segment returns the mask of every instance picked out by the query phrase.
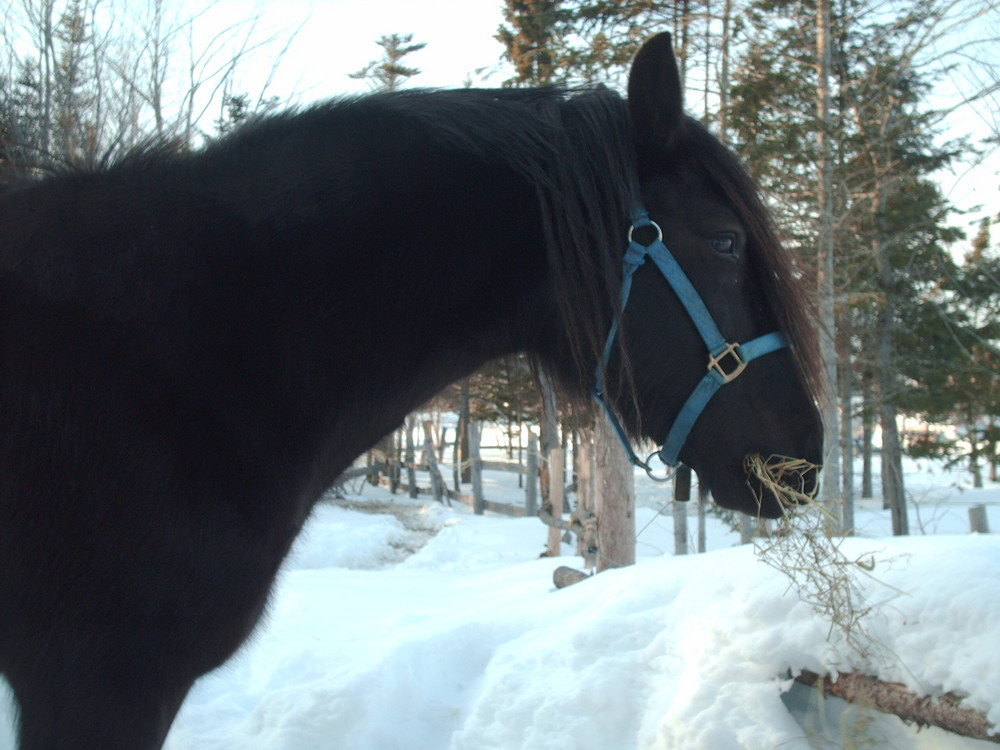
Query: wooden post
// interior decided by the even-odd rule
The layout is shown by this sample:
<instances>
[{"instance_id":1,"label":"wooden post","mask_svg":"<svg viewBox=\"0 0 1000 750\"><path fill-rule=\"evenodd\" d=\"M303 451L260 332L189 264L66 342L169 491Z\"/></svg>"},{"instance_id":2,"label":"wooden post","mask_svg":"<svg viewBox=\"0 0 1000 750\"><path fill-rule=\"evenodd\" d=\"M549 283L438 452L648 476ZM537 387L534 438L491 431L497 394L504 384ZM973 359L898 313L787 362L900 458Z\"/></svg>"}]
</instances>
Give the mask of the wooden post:
<instances>
[{"instance_id":1,"label":"wooden post","mask_svg":"<svg viewBox=\"0 0 1000 750\"><path fill-rule=\"evenodd\" d=\"M709 500L709 493L704 489L699 479L698 503L697 514L698 521L697 526L697 553L706 553L706 511Z\"/></svg>"},{"instance_id":2,"label":"wooden post","mask_svg":"<svg viewBox=\"0 0 1000 750\"><path fill-rule=\"evenodd\" d=\"M470 422L468 426L468 431L471 481L473 489L473 507L475 515L483 515L485 510L485 501L482 483L482 462L480 454L480 431L477 424Z\"/></svg>"},{"instance_id":3,"label":"wooden post","mask_svg":"<svg viewBox=\"0 0 1000 750\"><path fill-rule=\"evenodd\" d=\"M463 460L461 453L461 440L462 430L458 427L456 427L454 444L453 449L453 483L455 493L461 493L461 464Z\"/></svg>"},{"instance_id":4,"label":"wooden post","mask_svg":"<svg viewBox=\"0 0 1000 750\"><path fill-rule=\"evenodd\" d=\"M563 512L564 496L564 488L562 482L564 463L564 451L559 448L552 448L549 453L549 502L552 507L552 515L556 518L561 518ZM550 526L548 530L547 555L551 557L556 557L560 555L560 547L562 532L559 528Z\"/></svg>"},{"instance_id":5,"label":"wooden post","mask_svg":"<svg viewBox=\"0 0 1000 750\"><path fill-rule=\"evenodd\" d=\"M595 502L597 521L598 572L611 568L632 565L635 561L635 496L633 467L628 461L616 433L603 411L599 411L596 421L594 446L595 464Z\"/></svg>"},{"instance_id":6,"label":"wooden post","mask_svg":"<svg viewBox=\"0 0 1000 750\"><path fill-rule=\"evenodd\" d=\"M471 483L471 466L468 462L472 460L471 448L472 436L470 431L474 426L471 421L469 400L470 396L468 378L462 380L460 393L459 432L459 450L461 457L459 468L461 483ZM460 489L456 485L456 490Z\"/></svg>"},{"instance_id":7,"label":"wooden post","mask_svg":"<svg viewBox=\"0 0 1000 750\"><path fill-rule=\"evenodd\" d=\"M537 514L538 461L539 446L537 437L533 433L529 433L528 450L526 471L525 498L525 511L527 516L533 516Z\"/></svg>"},{"instance_id":8,"label":"wooden post","mask_svg":"<svg viewBox=\"0 0 1000 750\"><path fill-rule=\"evenodd\" d=\"M415 417L411 415L407 418L405 428L405 461L407 468L408 491L409 497L414 499L418 497L416 471L415 446L414 441Z\"/></svg>"},{"instance_id":9,"label":"wooden post","mask_svg":"<svg viewBox=\"0 0 1000 750\"><path fill-rule=\"evenodd\" d=\"M430 420L426 420L422 423L425 435L423 459L427 466L431 479L432 493L433 497L436 502L443 503L444 497L444 484L437 461L437 455L433 440L433 426Z\"/></svg>"},{"instance_id":10,"label":"wooden post","mask_svg":"<svg viewBox=\"0 0 1000 750\"><path fill-rule=\"evenodd\" d=\"M680 466L676 471L674 477L674 496L672 506L672 512L674 531L674 555L688 555L688 528L687 519L688 501L690 501L692 473L690 468L686 466Z\"/></svg>"},{"instance_id":11,"label":"wooden post","mask_svg":"<svg viewBox=\"0 0 1000 750\"><path fill-rule=\"evenodd\" d=\"M972 533L989 533L988 516L987 518L986 507L983 503L969 507L968 512L970 523L970 529Z\"/></svg>"},{"instance_id":12,"label":"wooden post","mask_svg":"<svg viewBox=\"0 0 1000 750\"><path fill-rule=\"evenodd\" d=\"M398 430L392 434L389 453L387 455L387 471L389 478L389 486L391 494L395 494L399 488L399 458L397 445L399 432Z\"/></svg>"},{"instance_id":13,"label":"wooden post","mask_svg":"<svg viewBox=\"0 0 1000 750\"><path fill-rule=\"evenodd\" d=\"M585 531L577 536L577 552L584 560L584 567L591 570L595 569L597 564L597 532L594 502L593 459L593 430L583 430L578 434L574 432L575 438L574 445L575 449L576 471L577 501L575 514Z\"/></svg>"}]
</instances>

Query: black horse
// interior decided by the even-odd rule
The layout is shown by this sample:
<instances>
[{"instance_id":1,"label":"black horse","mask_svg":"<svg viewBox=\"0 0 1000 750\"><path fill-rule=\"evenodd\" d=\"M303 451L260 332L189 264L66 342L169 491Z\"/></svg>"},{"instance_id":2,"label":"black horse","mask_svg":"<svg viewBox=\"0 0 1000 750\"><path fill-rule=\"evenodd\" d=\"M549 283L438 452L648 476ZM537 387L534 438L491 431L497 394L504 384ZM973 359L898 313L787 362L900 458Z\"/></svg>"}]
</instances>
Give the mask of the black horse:
<instances>
[{"instance_id":1,"label":"black horse","mask_svg":"<svg viewBox=\"0 0 1000 750\"><path fill-rule=\"evenodd\" d=\"M18 700L21 750L158 749L192 682L225 661L252 631L266 604L275 573L316 500L346 466L442 387L506 352L528 351L571 392L586 398L599 375L628 435L662 442L706 371L706 344L675 291L650 261L625 275L622 264L630 222L652 247L656 227L642 229L644 206L726 341L745 342L773 334L771 344L697 414L679 453L723 505L765 515L781 512L775 497L757 497L744 465L747 454L785 454L819 461L821 432L814 400L817 378L812 327L796 272L777 241L754 187L733 157L696 122L683 116L677 71L668 35L645 45L632 68L627 101L607 90L440 91L371 95L264 119L194 155L151 148L98 170L63 173L0 193L0 668ZM736 348L721 355L724 381L744 365ZM632 292L620 306L626 275Z\"/></svg>"}]
</instances>

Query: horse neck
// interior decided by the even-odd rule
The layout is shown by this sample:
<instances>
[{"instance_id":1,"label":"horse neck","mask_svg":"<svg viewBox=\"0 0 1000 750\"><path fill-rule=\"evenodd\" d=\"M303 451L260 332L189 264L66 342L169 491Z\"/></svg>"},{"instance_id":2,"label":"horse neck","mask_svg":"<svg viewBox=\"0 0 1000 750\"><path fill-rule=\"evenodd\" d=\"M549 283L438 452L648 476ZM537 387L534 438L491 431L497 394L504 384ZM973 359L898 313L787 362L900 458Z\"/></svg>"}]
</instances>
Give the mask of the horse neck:
<instances>
[{"instance_id":1,"label":"horse neck","mask_svg":"<svg viewBox=\"0 0 1000 750\"><path fill-rule=\"evenodd\" d=\"M398 426L407 414L449 384L498 355L531 348L545 336L551 320L545 288L546 262L537 200L530 185L500 164L489 165L411 135L359 149L357 143L319 150L308 163L284 165L279 177L265 182L275 197L255 195L256 186L241 184L227 190L230 211L243 212L252 225L253 245L267 248L268 259L259 270L260 282L286 319L279 328L295 330L294 379L320 389L300 411L317 415L326 459L336 471L387 432ZM276 271L274 255L284 260Z\"/></svg>"}]
</instances>

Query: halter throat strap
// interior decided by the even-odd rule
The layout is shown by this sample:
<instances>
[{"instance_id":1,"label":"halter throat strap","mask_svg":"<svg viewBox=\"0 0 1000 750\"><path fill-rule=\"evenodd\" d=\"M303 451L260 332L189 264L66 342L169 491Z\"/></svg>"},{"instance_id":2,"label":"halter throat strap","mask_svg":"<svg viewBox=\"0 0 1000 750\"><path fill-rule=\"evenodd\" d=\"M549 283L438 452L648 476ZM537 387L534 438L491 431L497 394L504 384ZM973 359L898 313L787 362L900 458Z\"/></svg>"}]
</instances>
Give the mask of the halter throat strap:
<instances>
[{"instance_id":1,"label":"halter throat strap","mask_svg":"<svg viewBox=\"0 0 1000 750\"><path fill-rule=\"evenodd\" d=\"M711 314L685 273L662 240L662 229L650 219L647 211L641 207L634 214L628 236L629 242L623 260L623 278L621 290L620 309L624 312L630 294L634 272L649 258L660 271L687 312L704 343L708 354L707 371L681 408L658 455L667 466L677 467L679 454L696 422L713 396L724 385L736 379L751 361L789 345L783 333L775 331L741 344L727 342L720 332ZM632 464L641 467L654 479L666 479L654 476L647 462L638 458L618 417L608 403L604 391L603 373L609 362L618 327L617 318L612 324L603 352L603 363L597 370L595 397L603 406ZM656 238L646 246L633 238L634 231L643 227L650 227L656 230Z\"/></svg>"}]
</instances>

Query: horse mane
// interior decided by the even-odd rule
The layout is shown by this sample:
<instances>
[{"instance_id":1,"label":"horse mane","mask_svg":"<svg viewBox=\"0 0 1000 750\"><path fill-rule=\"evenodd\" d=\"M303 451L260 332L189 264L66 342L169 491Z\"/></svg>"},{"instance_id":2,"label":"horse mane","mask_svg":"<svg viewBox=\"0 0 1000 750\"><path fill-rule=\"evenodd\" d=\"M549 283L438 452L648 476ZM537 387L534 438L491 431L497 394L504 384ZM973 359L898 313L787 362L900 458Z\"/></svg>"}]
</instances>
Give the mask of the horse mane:
<instances>
[{"instance_id":1,"label":"horse mane","mask_svg":"<svg viewBox=\"0 0 1000 750\"><path fill-rule=\"evenodd\" d=\"M613 317L620 314L621 259L628 222L637 200L638 180L631 128L624 98L605 87L525 89L412 90L368 95L347 102L351 106L389 109L402 120L414 121L447 145L490 163L501 163L523 176L535 191L540 211L554 299L576 371L575 379L565 370L555 372L569 393L586 394L595 366L601 366L607 330ZM625 350L619 348L617 375L630 390L631 378Z\"/></svg>"},{"instance_id":2,"label":"horse mane","mask_svg":"<svg viewBox=\"0 0 1000 750\"><path fill-rule=\"evenodd\" d=\"M804 275L799 257L790 252L780 240L756 183L733 152L711 135L705 127L695 120L688 118L685 130L692 146L684 149L684 158L695 159L715 183L716 187L732 206L746 229L753 252L750 259L778 328L788 337L796 363L805 385L814 398L819 399L825 392L823 368L819 353L817 315L813 298L803 281Z\"/></svg>"}]
</instances>

